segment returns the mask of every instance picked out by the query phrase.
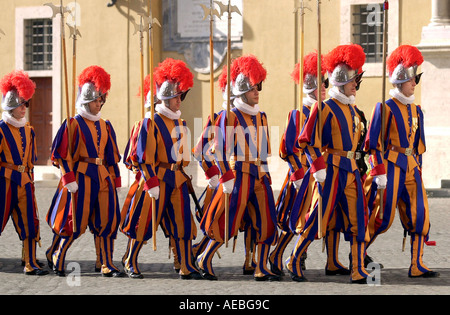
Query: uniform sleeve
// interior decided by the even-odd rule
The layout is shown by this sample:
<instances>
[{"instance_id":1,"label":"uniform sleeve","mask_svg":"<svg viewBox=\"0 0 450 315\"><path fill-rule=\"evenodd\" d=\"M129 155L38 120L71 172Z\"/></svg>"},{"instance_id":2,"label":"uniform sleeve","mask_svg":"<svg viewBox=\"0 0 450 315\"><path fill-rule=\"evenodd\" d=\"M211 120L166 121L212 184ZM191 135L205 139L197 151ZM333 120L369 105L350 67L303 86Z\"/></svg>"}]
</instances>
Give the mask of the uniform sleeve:
<instances>
[{"instance_id":1,"label":"uniform sleeve","mask_svg":"<svg viewBox=\"0 0 450 315\"><path fill-rule=\"evenodd\" d=\"M136 150L134 159L137 163L137 165L145 181L144 190L147 190L159 185L159 181L157 177L154 169L156 160L157 136L157 127L153 125L151 119L146 118L143 122L138 135L136 146Z\"/></svg>"},{"instance_id":2,"label":"uniform sleeve","mask_svg":"<svg viewBox=\"0 0 450 315\"><path fill-rule=\"evenodd\" d=\"M229 162L229 158L231 155L231 150L234 149L235 140L234 135L234 128L230 127L227 128L227 115L226 111L223 111L217 120L215 126L215 130L214 145L212 149L215 161L222 175L219 181L222 183L234 178L234 175L230 166ZM231 122L233 127L236 118L234 114L230 111Z\"/></svg>"},{"instance_id":3,"label":"uniform sleeve","mask_svg":"<svg viewBox=\"0 0 450 315\"><path fill-rule=\"evenodd\" d=\"M314 173L319 170L326 168L326 164L322 155L321 150L323 146L323 143L319 141L318 118L318 107L316 102L312 109L309 117L302 131L299 139L300 145L307 147L305 151L309 162L310 163L311 173ZM331 128L324 125L324 121L329 124L329 119L324 119L323 102L322 105L322 113L321 117L322 135L324 130L328 130ZM323 142L323 136L322 139Z\"/></svg>"},{"instance_id":4,"label":"uniform sleeve","mask_svg":"<svg viewBox=\"0 0 450 315\"><path fill-rule=\"evenodd\" d=\"M375 176L379 175L386 174L385 166L384 166L382 154L382 142L381 138L382 118L382 104L378 102L373 111L370 123L368 128L364 145L364 151L370 154L369 161L371 168L370 175ZM387 126L386 122L382 125ZM386 117L389 115L386 113Z\"/></svg>"},{"instance_id":5,"label":"uniform sleeve","mask_svg":"<svg viewBox=\"0 0 450 315\"><path fill-rule=\"evenodd\" d=\"M117 144L116 134L111 122L107 120L106 124L108 131L108 139L105 152L105 158L108 166L108 170L112 177L115 183L115 188L121 187L121 179L120 170L118 164L120 162L121 158L119 150Z\"/></svg>"},{"instance_id":6,"label":"uniform sleeve","mask_svg":"<svg viewBox=\"0 0 450 315\"><path fill-rule=\"evenodd\" d=\"M419 165L421 169L422 167L422 154L425 153L426 149L425 135L424 126L424 116L420 106L418 104L417 106L417 111L419 119L418 120L418 124L419 124L415 139L414 148L416 148L417 160L417 161Z\"/></svg>"},{"instance_id":7,"label":"uniform sleeve","mask_svg":"<svg viewBox=\"0 0 450 315\"><path fill-rule=\"evenodd\" d=\"M220 175L219 168L215 164L214 157L210 150L213 142L209 137L209 135L214 127L211 123L209 116L208 120L203 130L200 138L195 146L193 150L193 154L194 158L199 164L205 173L206 178L208 179L215 175ZM217 116L215 113L215 119Z\"/></svg>"},{"instance_id":8,"label":"uniform sleeve","mask_svg":"<svg viewBox=\"0 0 450 315\"><path fill-rule=\"evenodd\" d=\"M301 113L297 110L292 110L288 115L286 123L286 127L280 143L279 153L280 157L288 163L291 173L291 181L294 181L303 178L304 172L301 161L301 149L298 141L300 133L300 117Z\"/></svg>"},{"instance_id":9,"label":"uniform sleeve","mask_svg":"<svg viewBox=\"0 0 450 315\"><path fill-rule=\"evenodd\" d=\"M128 169L132 170L134 165L136 161L133 161L133 155L135 158L137 140L142 122L142 120L141 120L137 122L136 121L131 131L129 139L124 150L123 161L123 162Z\"/></svg>"},{"instance_id":10,"label":"uniform sleeve","mask_svg":"<svg viewBox=\"0 0 450 315\"><path fill-rule=\"evenodd\" d=\"M71 141L72 151L69 155L69 144L67 124L67 120L64 121L52 143L51 158L52 162L56 167L60 168L62 175L62 181L64 185L71 182L75 182L75 175L72 169L73 165L73 157L75 154L78 147L79 133L76 127L75 119L71 119L70 128L71 126Z\"/></svg>"}]
</instances>

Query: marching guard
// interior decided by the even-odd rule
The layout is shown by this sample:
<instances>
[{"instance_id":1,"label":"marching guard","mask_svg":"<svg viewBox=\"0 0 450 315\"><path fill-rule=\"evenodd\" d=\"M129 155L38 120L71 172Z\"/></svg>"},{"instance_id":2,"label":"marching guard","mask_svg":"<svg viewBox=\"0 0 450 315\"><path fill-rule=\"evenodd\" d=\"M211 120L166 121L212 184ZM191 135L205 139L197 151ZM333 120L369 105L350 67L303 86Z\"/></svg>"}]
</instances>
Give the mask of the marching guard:
<instances>
[{"instance_id":1,"label":"marching guard","mask_svg":"<svg viewBox=\"0 0 450 315\"><path fill-rule=\"evenodd\" d=\"M208 181L203 206L203 211L202 215L198 217L200 223L204 213L207 209L214 197L217 200L222 198L223 192L223 187L219 183L220 170L217 166L212 152L214 140L211 136L211 131L214 136L215 121L227 113L227 66L224 66L218 80L218 85L221 91L223 97L222 110L217 114L214 113L214 124L209 118L203 130L202 135L194 149L194 158L198 161L200 166L203 170ZM256 265L254 254L255 254L255 232L252 227L250 218L245 215L240 230L244 231L244 243L245 255L243 267L243 275L253 275ZM209 241L206 233L201 241L193 246L193 251L195 259L204 251ZM230 88L230 107L234 108L233 102L235 97ZM253 207L250 203L248 207Z\"/></svg>"},{"instance_id":2,"label":"marching guard","mask_svg":"<svg viewBox=\"0 0 450 315\"><path fill-rule=\"evenodd\" d=\"M275 205L267 163L267 158L270 153L270 147L266 114L260 111L258 104L262 83L266 77L266 70L256 57L252 55L247 55L235 59L231 65L230 80L232 84L233 94L236 98L233 103L235 107L230 111L228 121L225 113L216 121L216 127L213 152L218 166L222 174L220 181L224 194L216 194L202 219L201 228L208 236L210 240L204 252L198 257L197 262L204 278L210 280L217 280L212 267L212 259L216 251L226 241L225 236L233 237L237 235L243 221L244 215L247 215L256 231L257 255L257 263L254 273L254 279L258 281L271 280L279 280L278 276L272 273L267 266L270 246L276 242L278 235L276 221ZM229 196L229 209L225 207L225 200ZM224 223L229 211L228 224ZM225 226L229 227L229 233L225 233Z\"/></svg>"},{"instance_id":3,"label":"marching guard","mask_svg":"<svg viewBox=\"0 0 450 315\"><path fill-rule=\"evenodd\" d=\"M351 245L351 282L356 283L365 283L368 276L363 264L365 249L365 242L369 239L366 232L367 218L367 209L360 174L355 159L355 153L361 134L361 119L355 108L355 97L362 75L361 69L365 61L365 55L363 50L359 45L352 44L338 46L326 55L324 62L333 86L329 92L331 98L321 103L320 120L319 116L318 103L314 106L307 122L300 137L300 143L306 142L309 147L306 152L310 165L310 171L317 184L315 188L309 215L301 231L291 256L287 264L292 280L301 282L306 280L301 269L299 261L302 254L316 237L322 238L325 231L329 229L328 224L330 219L336 216L334 222L342 222L344 234ZM318 229L318 218L319 212L322 216L322 227ZM320 200L324 206L319 210ZM317 235L320 230L323 235Z\"/></svg>"},{"instance_id":4,"label":"marching guard","mask_svg":"<svg viewBox=\"0 0 450 315\"><path fill-rule=\"evenodd\" d=\"M312 107L317 101L318 85L317 74L317 53L313 52L306 55L303 62L303 80L300 80L300 63L296 64L291 76L297 84L303 83L303 92L307 95L303 99L302 111L295 109L289 113L286 128L281 140L280 149L280 157L288 163L289 170L276 204L277 208L278 225L281 231L278 242L270 257L271 270L277 274L282 274L283 264L282 256L286 247L297 232L301 230L304 224L311 205L312 193L315 182L309 171L310 164L307 159L306 152L308 148L304 143L300 146L299 139L302 128L301 123L305 124L308 119ZM339 263L337 256L339 245L340 232L333 229L328 229L325 239L328 257L326 269L326 274L348 274L348 270ZM321 99L325 99L326 91L328 87L328 79L324 80L326 70L323 66L321 70L322 76ZM299 261L302 270L306 270L305 261L307 256L305 251ZM305 184L301 184L305 178Z\"/></svg>"},{"instance_id":5,"label":"marching guard","mask_svg":"<svg viewBox=\"0 0 450 315\"><path fill-rule=\"evenodd\" d=\"M167 58L155 69L154 74L156 86L156 97L160 101L155 108L156 112L154 118L145 118L140 126L131 160L133 164L140 172L140 180L134 196L130 202L128 212L123 223L123 228L129 238L133 239L134 246L129 246L125 255L129 258L125 268L127 273L134 278L142 278L137 265L137 258L144 243L153 236L152 225L152 198L156 199L156 226L160 223L166 236L173 239L180 265L180 279L201 279L201 276L192 262L192 240L197 236L197 229L191 212L188 186L190 178L185 174L183 168L189 164L190 156L190 151L187 147L186 123L181 117L180 106L189 90L193 85L193 75L183 61ZM150 91L149 86L146 91Z\"/></svg>"},{"instance_id":6,"label":"marching guard","mask_svg":"<svg viewBox=\"0 0 450 315\"><path fill-rule=\"evenodd\" d=\"M84 233L88 225L99 245L101 261L101 274L106 277L120 277L124 275L113 263L113 254L114 244L120 220L120 210L116 188L121 187L121 179L118 164L121 158L117 145L115 132L110 121L101 118L101 110L106 100L107 93L111 87L110 76L101 66L90 66L83 70L78 78L79 86L79 93L76 104L78 115L71 119L68 127L67 120L61 126L53 142L52 149L52 161L54 165L60 168L62 175L47 216L47 221L55 235L54 239L47 253L47 259L57 275L61 276L65 275L64 267L66 254L75 239ZM68 140L68 133L72 136Z\"/></svg>"},{"instance_id":7,"label":"marching guard","mask_svg":"<svg viewBox=\"0 0 450 315\"><path fill-rule=\"evenodd\" d=\"M393 51L387 60L387 66L389 73L389 79L395 88L390 90L390 99L386 101L384 119L382 119L382 104L378 102L373 111L371 121L365 143L365 149L370 155L371 170L365 182L365 186L370 214L369 225L370 240L368 246L373 243L377 236L387 231L392 224L395 214L395 209L398 208L401 222L404 229L411 237L411 264L408 272L409 277L436 277L440 274L431 270L422 261L424 245L429 238L430 220L427 196L421 175L422 163L422 155L425 151L424 117L421 107L414 103L414 92L422 74L417 72L418 67L423 63L423 56L416 47L408 45L401 45ZM380 208L380 197L379 188L383 192L383 209ZM384 138L380 137L384 128ZM383 217L379 218L382 211Z\"/></svg>"},{"instance_id":8,"label":"marching guard","mask_svg":"<svg viewBox=\"0 0 450 315\"><path fill-rule=\"evenodd\" d=\"M40 241L40 225L35 193L33 169L37 157L35 135L34 130L25 117L29 102L35 91L35 84L25 72L17 70L5 75L0 82L0 87L2 95L2 118L0 122L0 193L2 197L0 201L0 218L1 226L0 235L4 229L11 215L16 231L23 244L23 252L24 274L29 275L47 275L48 271L42 269L36 258L36 243Z\"/></svg>"}]
</instances>

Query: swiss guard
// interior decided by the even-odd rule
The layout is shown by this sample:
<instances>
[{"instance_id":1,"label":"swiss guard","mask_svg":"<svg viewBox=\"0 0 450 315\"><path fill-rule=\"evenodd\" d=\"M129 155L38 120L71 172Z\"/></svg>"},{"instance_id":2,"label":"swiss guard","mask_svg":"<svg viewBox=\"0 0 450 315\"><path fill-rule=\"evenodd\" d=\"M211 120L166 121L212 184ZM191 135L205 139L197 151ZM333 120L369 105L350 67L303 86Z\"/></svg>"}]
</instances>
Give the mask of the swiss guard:
<instances>
[{"instance_id":1,"label":"swiss guard","mask_svg":"<svg viewBox=\"0 0 450 315\"><path fill-rule=\"evenodd\" d=\"M0 82L0 88L2 95L2 118L0 122L0 196L0 222L1 226L0 235L4 229L11 215L17 233L23 244L23 252L24 274L29 275L47 275L48 271L42 269L36 258L36 243L40 241L40 234L39 217L35 195L34 178L33 172L34 164L37 159L35 135L34 130L25 117L29 102L35 91L35 84L24 71L13 71L2 78Z\"/></svg>"},{"instance_id":2,"label":"swiss guard","mask_svg":"<svg viewBox=\"0 0 450 315\"><path fill-rule=\"evenodd\" d=\"M117 145L115 132L110 121L101 118L101 110L106 101L106 97L111 85L110 76L101 66L90 66L83 70L78 78L79 90L76 106L78 114L70 120L70 140L67 120L62 124L53 142L51 159L54 165L60 169L62 176L51 204L47 217L47 221L55 235L51 246L47 251L47 259L57 275L65 276L64 264L67 251L75 240L89 228L98 242L101 260L101 272L104 277L121 277L125 275L113 263L113 252L115 240L120 221L120 210L116 188L121 187L121 179L118 164L121 158Z\"/></svg>"},{"instance_id":3,"label":"swiss guard","mask_svg":"<svg viewBox=\"0 0 450 315\"><path fill-rule=\"evenodd\" d=\"M425 151L424 117L421 107L415 104L415 88L420 80L422 73L418 73L418 68L423 62L423 56L415 46L403 45L395 49L387 60L387 69L389 73L389 79L394 88L390 90L390 99L385 102L385 120L382 122L382 104L378 102L373 111L370 126L365 143L365 148L370 154L371 171L365 183L370 214L369 226L370 238L368 245L372 244L377 236L387 231L393 222L396 208L398 208L401 222L405 232L411 236L411 264L409 270L409 277L436 277L440 274L429 269L422 261L424 246L429 237L430 227L430 220L427 196L422 178L422 155ZM383 193L383 209L380 208L380 194L378 190ZM384 138L380 137L384 129Z\"/></svg>"},{"instance_id":4,"label":"swiss guard","mask_svg":"<svg viewBox=\"0 0 450 315\"><path fill-rule=\"evenodd\" d=\"M365 60L365 53L360 45L351 44L338 46L325 56L324 65L328 72L328 76L333 87L328 91L331 97L321 104L321 116L319 121L318 104L314 106L307 122L300 137L300 143L305 143L309 146L306 152L310 165L310 171L317 184L314 193L309 216L299 232L300 234L291 256L287 264L292 280L300 282L306 280L298 262L302 254L316 237L322 238L329 229L330 222L339 222L346 238L351 243L351 283L365 283L368 276L363 264L365 252L365 246L368 236L366 232L367 218L366 204L360 175L355 158L358 144L361 136L361 118L355 108L355 96L363 74L362 70ZM322 219L322 225L320 231L318 216L320 212ZM322 209L319 209L319 198L322 198ZM334 215L336 220L331 220Z\"/></svg>"}]
</instances>

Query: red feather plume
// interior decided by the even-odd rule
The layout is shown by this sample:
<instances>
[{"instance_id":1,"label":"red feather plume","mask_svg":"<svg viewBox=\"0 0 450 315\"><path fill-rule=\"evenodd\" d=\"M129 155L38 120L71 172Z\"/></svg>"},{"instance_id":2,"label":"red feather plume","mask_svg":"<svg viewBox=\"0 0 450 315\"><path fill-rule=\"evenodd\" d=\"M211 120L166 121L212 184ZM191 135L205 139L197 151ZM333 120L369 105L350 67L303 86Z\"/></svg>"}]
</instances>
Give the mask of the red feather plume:
<instances>
[{"instance_id":1,"label":"red feather plume","mask_svg":"<svg viewBox=\"0 0 450 315\"><path fill-rule=\"evenodd\" d=\"M317 60L317 52L313 52L306 55L303 60L303 66L304 64L303 73L303 79L305 78L307 74L311 74L317 76L317 65L318 67ZM298 62L295 66L293 71L291 74L292 79L294 80L296 84L299 84L300 80L300 62ZM321 71L322 75L325 75L326 71L326 67L324 65L324 60L323 56L321 56L322 64Z\"/></svg>"},{"instance_id":2,"label":"red feather plume","mask_svg":"<svg viewBox=\"0 0 450 315\"><path fill-rule=\"evenodd\" d=\"M254 55L245 55L247 56L242 56L234 60L231 66L231 81L235 81L238 75L241 73L249 79L251 84L255 85L265 80L267 73L266 69L263 66Z\"/></svg>"},{"instance_id":3,"label":"red feather plume","mask_svg":"<svg viewBox=\"0 0 450 315\"><path fill-rule=\"evenodd\" d=\"M388 70L391 74L399 63L408 68L415 65L419 66L423 63L424 59L421 53L417 47L408 45L401 45L393 51L386 61Z\"/></svg>"},{"instance_id":4,"label":"red feather plume","mask_svg":"<svg viewBox=\"0 0 450 315\"><path fill-rule=\"evenodd\" d=\"M223 68L221 73L218 79L218 85L220 89L222 92L225 91L227 84L227 66L226 64Z\"/></svg>"},{"instance_id":5,"label":"red feather plume","mask_svg":"<svg viewBox=\"0 0 450 315\"><path fill-rule=\"evenodd\" d=\"M340 64L345 64L352 69L361 71L361 69L365 62L366 57L363 49L360 45L356 44L351 44L347 45L342 45L338 46L332 50L325 56L324 61L326 69L331 72Z\"/></svg>"},{"instance_id":6,"label":"red feather plume","mask_svg":"<svg viewBox=\"0 0 450 315\"><path fill-rule=\"evenodd\" d=\"M78 77L79 86L82 87L86 83L90 82L94 84L97 90L103 93L108 92L111 86L110 76L103 68L99 66L94 65L88 67L82 71Z\"/></svg>"},{"instance_id":7,"label":"red feather plume","mask_svg":"<svg viewBox=\"0 0 450 315\"><path fill-rule=\"evenodd\" d=\"M181 60L177 60L170 58L166 58L163 62L159 63L158 67L154 70L154 79L156 84L160 85L167 80L171 82L179 82L179 91L186 91L190 89L193 85L193 75L185 63Z\"/></svg>"},{"instance_id":8,"label":"red feather plume","mask_svg":"<svg viewBox=\"0 0 450 315\"><path fill-rule=\"evenodd\" d=\"M18 92L19 96L28 101L34 94L36 86L34 82L29 78L28 74L20 70L16 70L8 74L3 77L0 82L0 89L2 94L5 95L8 91L15 90Z\"/></svg>"}]
</instances>

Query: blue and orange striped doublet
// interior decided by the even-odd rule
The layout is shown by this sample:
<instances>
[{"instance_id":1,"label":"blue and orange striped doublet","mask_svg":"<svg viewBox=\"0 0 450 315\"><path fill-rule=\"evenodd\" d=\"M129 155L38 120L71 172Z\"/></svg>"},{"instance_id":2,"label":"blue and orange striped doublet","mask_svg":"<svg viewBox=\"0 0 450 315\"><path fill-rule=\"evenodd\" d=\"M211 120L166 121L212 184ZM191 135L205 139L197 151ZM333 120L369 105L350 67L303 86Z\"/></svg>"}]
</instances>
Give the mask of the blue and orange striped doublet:
<instances>
[{"instance_id":1,"label":"blue and orange striped doublet","mask_svg":"<svg viewBox=\"0 0 450 315\"><path fill-rule=\"evenodd\" d=\"M140 178L139 183L133 196L129 195L130 201L126 216L122 216L126 234L130 237L144 242L152 237L152 218L151 199L146 190L160 185L160 197L156 200L157 214L157 224L161 223L166 236L171 236L177 239L193 240L197 232L190 207L190 200L185 178L181 170L183 166L187 166L189 162L189 150L187 146L186 122L181 119L172 120L163 115L156 113L154 117L154 126L149 118L144 119L136 139L135 151L131 154L130 159L134 165L140 172ZM121 213L126 213L124 208ZM174 170L167 166L173 166Z\"/></svg>"},{"instance_id":2,"label":"blue and orange striped doublet","mask_svg":"<svg viewBox=\"0 0 450 315\"><path fill-rule=\"evenodd\" d=\"M0 119L0 219L1 227L0 234L2 233L11 215L17 233L21 240L28 238L39 241L39 223L33 178L33 171L34 163L37 159L36 152L35 134L33 129L28 123L23 127L18 128L11 125Z\"/></svg>"},{"instance_id":3,"label":"blue and orange striped doublet","mask_svg":"<svg viewBox=\"0 0 450 315\"><path fill-rule=\"evenodd\" d=\"M230 112L229 124L227 122L225 110L217 120L214 142L214 156L222 175L221 182L235 177L234 189L230 196L229 231L230 237L237 235L247 209L249 217L252 221L257 234L256 243L271 244L277 240L277 234L275 205L267 163L267 158L270 153L270 148L267 119L265 113L259 112L255 115L249 115L234 107ZM201 223L202 230L212 239L220 242L224 242L224 194L217 192L207 210ZM253 207L247 207L250 202Z\"/></svg>"},{"instance_id":4,"label":"blue and orange striped doublet","mask_svg":"<svg viewBox=\"0 0 450 315\"><path fill-rule=\"evenodd\" d=\"M421 174L422 160L422 154L426 151L423 114L420 106L413 104L404 104L395 98L386 101L385 112L385 122L381 122L381 103L377 104L372 114L371 122L365 142L365 150L370 153L371 170L365 182L365 189L370 213L369 230L372 242L378 235L388 230L394 219L396 206L398 207L402 224L405 230L412 234L418 234L428 238L430 225L429 211L427 197ZM383 220L379 219L380 204L377 192L377 186L373 178L380 174L387 174L387 185L384 191L384 199ZM381 131L382 125L386 127L383 142L385 150L384 157L381 152Z\"/></svg>"},{"instance_id":5,"label":"blue and orange striped doublet","mask_svg":"<svg viewBox=\"0 0 450 315\"><path fill-rule=\"evenodd\" d=\"M197 271L192 264L192 240L197 236L197 229L191 212L188 188L185 177L181 169L189 164L188 134L185 121L181 119L171 119L161 114L156 113L153 120L145 118L140 125L136 125L128 144L129 151L126 163L139 170L135 181L128 194L126 202L122 210L122 220L121 229L130 239L124 262L126 269L130 272L139 273L137 258L144 242L151 238L153 233L152 226L152 199L146 191L158 185L160 189L159 198L155 201L156 211L156 227L160 224L166 237L170 237L173 242L180 265L180 275L186 275Z\"/></svg>"},{"instance_id":6,"label":"blue and orange striped doublet","mask_svg":"<svg viewBox=\"0 0 450 315\"><path fill-rule=\"evenodd\" d=\"M334 211L340 208L345 226L344 233L347 237L356 236L357 242L364 242L368 237L366 230L368 216L366 208L366 203L360 176L354 155L361 135L361 118L355 109L355 105L343 104L336 99L331 98L322 103L321 120L322 143L319 142L318 117L318 108L316 103L300 137L300 142L306 142L311 147L306 151L311 167L311 174L318 170L326 168L326 178L320 193L316 188L313 196L311 212L302 230L303 234L308 233L314 225L313 234L308 236L304 235L303 237L313 240L317 231L317 206L318 194L321 194L323 203L322 216L322 233L326 231L329 220L333 218Z\"/></svg>"},{"instance_id":7,"label":"blue and orange striped doublet","mask_svg":"<svg viewBox=\"0 0 450 315\"><path fill-rule=\"evenodd\" d=\"M321 238L326 234L327 250L327 271L333 271L345 268L337 260L337 247L339 231L343 231L345 237L351 244L351 251L352 269L350 273L352 280L358 281L368 276L363 265L365 250L365 243L368 238L366 231L367 218L365 197L359 171L355 159L355 153L361 134L361 120L355 105L341 103L337 99L331 98L321 104L321 114L319 122L318 103L314 105L300 137L300 143L305 143L309 146L305 151L311 166L306 173L299 193L308 186L310 179L316 171L326 169L326 177L324 182L315 185L309 207L294 204L294 207L302 207L302 211L291 215L291 230L298 232L299 236L286 266L291 274L303 278L300 258L307 249L310 244L316 237ZM319 198L322 198L322 208L319 212L322 216L322 235L318 235ZM306 200L302 199L299 203Z\"/></svg>"},{"instance_id":8,"label":"blue and orange striped doublet","mask_svg":"<svg viewBox=\"0 0 450 315\"><path fill-rule=\"evenodd\" d=\"M223 111L218 114L214 113L214 121L212 124L209 116L200 138L197 143L192 150L193 152L194 159L198 161L200 167L201 167L205 174L206 179L209 179L216 175L220 175L220 171L215 162L214 156L211 152L211 148L213 143L214 132L215 128L215 122L217 118L221 115ZM206 188L205 198L202 206L202 210L204 213L212 199L215 189L208 186ZM197 212L198 223L202 219Z\"/></svg>"},{"instance_id":9,"label":"blue and orange striped doublet","mask_svg":"<svg viewBox=\"0 0 450 315\"><path fill-rule=\"evenodd\" d=\"M115 132L110 122L102 119L95 122L77 115L70 121L71 134L72 138L68 142L66 121L60 128L53 142L52 149L52 160L55 166L60 168L62 176L47 215L47 221L49 225L56 234L65 237L73 236L75 238L84 233L88 225L95 235L115 238L120 221L120 211L116 189L122 185L118 165L121 158L117 145ZM71 195L63 185L74 180L78 183L79 189L74 195L76 207L75 211L76 217L76 233L73 233L73 222L71 204ZM68 154L68 145L71 145L71 155Z\"/></svg>"}]
</instances>

